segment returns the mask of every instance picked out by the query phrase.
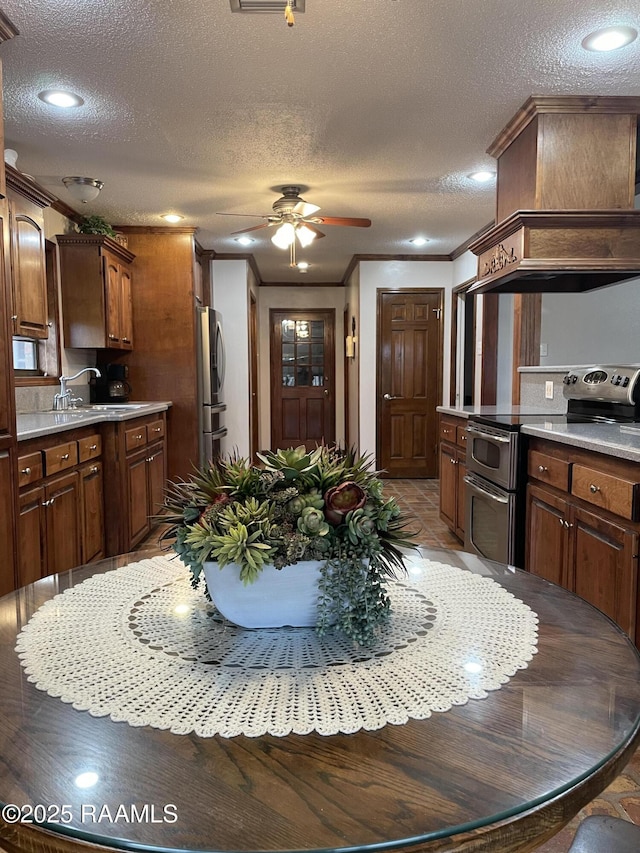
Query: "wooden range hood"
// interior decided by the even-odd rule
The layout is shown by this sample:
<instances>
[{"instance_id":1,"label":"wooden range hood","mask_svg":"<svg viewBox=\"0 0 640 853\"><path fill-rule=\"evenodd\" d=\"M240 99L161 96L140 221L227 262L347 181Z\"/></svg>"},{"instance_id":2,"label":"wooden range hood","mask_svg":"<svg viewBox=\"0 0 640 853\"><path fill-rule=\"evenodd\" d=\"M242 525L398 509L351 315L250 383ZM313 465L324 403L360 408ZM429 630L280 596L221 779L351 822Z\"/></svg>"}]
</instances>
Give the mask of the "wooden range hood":
<instances>
[{"instance_id":1,"label":"wooden range hood","mask_svg":"<svg viewBox=\"0 0 640 853\"><path fill-rule=\"evenodd\" d=\"M560 97L532 96L486 151L497 158L497 190L496 225L469 246L478 257L477 282L470 288L474 292L581 292L609 285L640 275L640 210L633 209L638 165L638 117L640 113L640 97Z\"/></svg>"}]
</instances>

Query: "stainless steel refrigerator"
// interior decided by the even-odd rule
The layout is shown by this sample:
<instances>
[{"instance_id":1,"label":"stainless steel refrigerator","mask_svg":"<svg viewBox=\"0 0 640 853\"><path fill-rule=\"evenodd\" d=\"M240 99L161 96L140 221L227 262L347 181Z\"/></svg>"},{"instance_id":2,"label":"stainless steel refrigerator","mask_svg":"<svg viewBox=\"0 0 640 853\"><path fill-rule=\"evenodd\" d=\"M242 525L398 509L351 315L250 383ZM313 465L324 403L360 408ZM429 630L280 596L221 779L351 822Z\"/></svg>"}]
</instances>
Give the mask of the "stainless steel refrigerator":
<instances>
[{"instance_id":1,"label":"stainless steel refrigerator","mask_svg":"<svg viewBox=\"0 0 640 853\"><path fill-rule=\"evenodd\" d=\"M223 399L225 364L225 354L221 315L213 309L206 307L198 307L197 312L198 346L199 420L199 463L203 466L220 454L220 441L227 433L227 428L222 425L221 415L226 409Z\"/></svg>"}]
</instances>

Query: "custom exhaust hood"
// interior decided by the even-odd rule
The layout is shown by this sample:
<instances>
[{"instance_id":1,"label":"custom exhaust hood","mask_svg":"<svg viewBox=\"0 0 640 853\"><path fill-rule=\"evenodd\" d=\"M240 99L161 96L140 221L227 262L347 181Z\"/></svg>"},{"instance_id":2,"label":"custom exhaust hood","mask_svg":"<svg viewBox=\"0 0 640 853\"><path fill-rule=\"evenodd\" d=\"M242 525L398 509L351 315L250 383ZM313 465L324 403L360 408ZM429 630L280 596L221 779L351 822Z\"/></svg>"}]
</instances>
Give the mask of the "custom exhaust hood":
<instances>
[{"instance_id":1,"label":"custom exhaust hood","mask_svg":"<svg viewBox=\"0 0 640 853\"><path fill-rule=\"evenodd\" d=\"M638 117L640 113L640 97L561 97L531 96L487 150L497 161L496 223L469 246L478 257L477 281L470 290L477 293L580 292L614 284L640 275L640 209L633 209L638 170Z\"/></svg>"}]
</instances>

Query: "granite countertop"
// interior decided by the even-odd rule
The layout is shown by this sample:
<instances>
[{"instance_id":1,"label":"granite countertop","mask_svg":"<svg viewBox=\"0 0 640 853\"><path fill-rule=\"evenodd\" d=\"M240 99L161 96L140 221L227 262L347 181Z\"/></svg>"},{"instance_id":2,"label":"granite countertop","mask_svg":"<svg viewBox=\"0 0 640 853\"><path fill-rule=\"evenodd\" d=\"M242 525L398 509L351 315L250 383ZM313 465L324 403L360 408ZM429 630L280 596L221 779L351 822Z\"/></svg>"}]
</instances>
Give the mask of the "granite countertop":
<instances>
[{"instance_id":1,"label":"granite countertop","mask_svg":"<svg viewBox=\"0 0 640 853\"><path fill-rule=\"evenodd\" d=\"M636 462L640 462L640 424L578 423L557 424L549 423L522 426L521 432L538 438L542 438Z\"/></svg>"},{"instance_id":2,"label":"granite countertop","mask_svg":"<svg viewBox=\"0 0 640 853\"><path fill-rule=\"evenodd\" d=\"M114 404L103 406L97 405L59 411L52 411L18 414L16 419L17 425L17 437L20 441L48 435L79 427L106 422L123 421L165 411L173 404L168 401L161 402L133 402L126 404Z\"/></svg>"}]
</instances>

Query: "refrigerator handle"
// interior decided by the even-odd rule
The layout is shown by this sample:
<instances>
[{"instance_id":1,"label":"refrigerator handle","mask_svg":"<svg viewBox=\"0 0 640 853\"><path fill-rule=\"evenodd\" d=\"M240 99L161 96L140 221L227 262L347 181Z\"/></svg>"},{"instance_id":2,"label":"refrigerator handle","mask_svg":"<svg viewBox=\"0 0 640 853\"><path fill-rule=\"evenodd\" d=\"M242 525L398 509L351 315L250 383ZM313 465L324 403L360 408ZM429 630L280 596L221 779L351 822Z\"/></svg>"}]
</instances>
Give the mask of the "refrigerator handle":
<instances>
[{"instance_id":1,"label":"refrigerator handle","mask_svg":"<svg viewBox=\"0 0 640 853\"><path fill-rule=\"evenodd\" d=\"M215 343L216 349L216 358L218 377L218 391L222 390L224 383L226 365L226 361L224 341L221 323L218 321L216 325L216 339Z\"/></svg>"}]
</instances>

